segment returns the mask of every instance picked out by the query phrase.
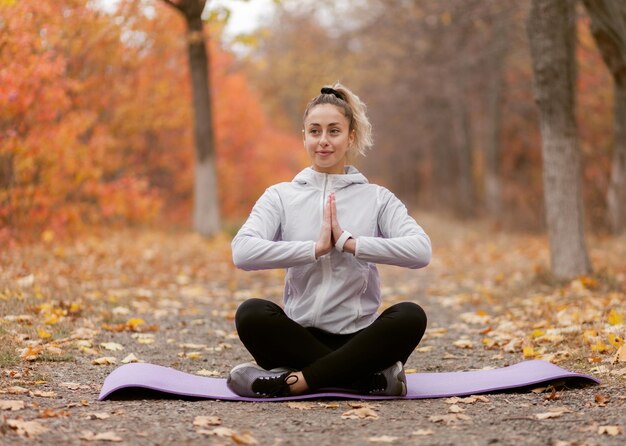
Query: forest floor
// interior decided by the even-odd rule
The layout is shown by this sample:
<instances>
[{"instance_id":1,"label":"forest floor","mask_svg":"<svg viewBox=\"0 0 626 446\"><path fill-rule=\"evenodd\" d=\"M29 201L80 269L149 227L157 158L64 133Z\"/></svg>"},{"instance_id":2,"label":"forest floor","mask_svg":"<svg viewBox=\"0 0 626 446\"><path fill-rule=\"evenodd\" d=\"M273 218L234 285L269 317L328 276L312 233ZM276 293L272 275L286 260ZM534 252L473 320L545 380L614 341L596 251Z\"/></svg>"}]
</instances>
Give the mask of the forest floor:
<instances>
[{"instance_id":1,"label":"forest floor","mask_svg":"<svg viewBox=\"0 0 626 446\"><path fill-rule=\"evenodd\" d=\"M626 323L626 239L591 237L589 243L595 274L563 283L552 280L547 270L549 252L545 236L504 233L483 222L459 224L428 215L417 218L433 239L434 255L431 265L420 271L381 267L384 306L406 299L421 303L429 317L429 328L419 348L408 358L407 372L457 371L500 367L533 358L547 359L569 370L595 375L603 384L575 387L558 384L541 389L491 394L481 398L370 402L337 400L296 403L246 403L168 398L96 401L104 378L125 360L136 359L209 376L226 376L231 366L251 359L234 333L233 318L237 304L252 296L281 300L284 271L245 273L232 267L228 237L206 240L189 233L132 230L82 237L72 242L58 241L46 233L39 244L0 251L0 443L5 444L158 444L363 445L379 443L441 445L527 444L532 445L622 445L626 440ZM360 405L370 409L356 412L368 417L352 419L341 416Z\"/></svg>"}]
</instances>

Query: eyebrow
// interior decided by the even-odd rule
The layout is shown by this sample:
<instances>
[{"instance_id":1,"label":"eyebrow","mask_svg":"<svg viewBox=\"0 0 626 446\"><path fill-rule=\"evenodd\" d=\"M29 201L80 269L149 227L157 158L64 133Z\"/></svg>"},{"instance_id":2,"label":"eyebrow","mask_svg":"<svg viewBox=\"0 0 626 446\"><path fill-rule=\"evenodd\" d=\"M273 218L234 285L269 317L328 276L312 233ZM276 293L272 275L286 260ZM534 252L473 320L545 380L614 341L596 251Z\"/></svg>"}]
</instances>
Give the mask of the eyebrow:
<instances>
[{"instance_id":1,"label":"eyebrow","mask_svg":"<svg viewBox=\"0 0 626 446\"><path fill-rule=\"evenodd\" d=\"M339 122L332 122L327 125L329 126L338 126L343 125ZM310 123L307 125L312 126L321 126L321 124L317 123Z\"/></svg>"}]
</instances>

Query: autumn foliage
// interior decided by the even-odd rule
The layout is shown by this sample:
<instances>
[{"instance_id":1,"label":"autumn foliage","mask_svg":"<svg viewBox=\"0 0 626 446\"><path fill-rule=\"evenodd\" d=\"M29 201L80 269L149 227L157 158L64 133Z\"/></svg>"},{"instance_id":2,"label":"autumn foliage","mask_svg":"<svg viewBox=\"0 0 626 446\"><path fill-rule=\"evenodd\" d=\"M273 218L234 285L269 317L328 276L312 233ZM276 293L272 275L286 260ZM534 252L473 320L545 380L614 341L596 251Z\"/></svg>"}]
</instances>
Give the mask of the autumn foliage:
<instances>
[{"instance_id":1,"label":"autumn foliage","mask_svg":"<svg viewBox=\"0 0 626 446\"><path fill-rule=\"evenodd\" d=\"M48 235L74 232L93 225L146 223L164 220L184 224L190 215L194 160L192 108L184 25L175 12L158 2L149 3L121 1L115 14L95 9L88 0L70 0L62 2L32 2L3 0L0 6L0 241L44 231ZM234 58L219 45L220 24L213 22L207 35L210 46L221 208L226 219L238 218L246 214L263 189L272 182L289 179L302 165L300 142L290 134L275 129L272 118L265 115L255 94L244 76L233 69Z\"/></svg>"}]
</instances>

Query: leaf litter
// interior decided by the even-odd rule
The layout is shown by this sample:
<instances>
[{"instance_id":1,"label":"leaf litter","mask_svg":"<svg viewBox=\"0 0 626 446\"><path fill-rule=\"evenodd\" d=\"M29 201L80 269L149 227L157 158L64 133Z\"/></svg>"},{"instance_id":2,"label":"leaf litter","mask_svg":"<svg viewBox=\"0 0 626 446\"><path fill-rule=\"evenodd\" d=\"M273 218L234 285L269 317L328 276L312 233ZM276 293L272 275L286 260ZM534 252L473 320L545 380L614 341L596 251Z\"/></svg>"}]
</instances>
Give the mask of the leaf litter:
<instances>
[{"instance_id":1,"label":"leaf litter","mask_svg":"<svg viewBox=\"0 0 626 446\"><path fill-rule=\"evenodd\" d=\"M232 268L228 240L224 238L209 241L186 235L172 237L150 232L137 234L77 240L60 247L17 249L8 257L0 257L0 301L4 295L14 306L3 317L3 327L23 364L37 365L68 355L76 357L89 375L88 367L110 367L120 363L122 357L104 356L102 351L121 352L101 346L108 342L127 347L132 340L138 348L153 348L173 337L162 333L164 317L187 317L187 324L173 343L185 345L183 357L171 359L209 366L194 369L215 376L224 376L225 365L213 361L231 346L198 342L191 335L201 329L214 338L227 340L238 338L231 328L212 328L216 318L231 323L235 308L245 298L282 294L282 272L243 273ZM577 278L564 284L544 280L547 245L543 238L497 234L486 244L470 238L449 245L439 242L437 255L427 273L433 276L426 290L420 290L420 281L384 280L383 298L386 305L423 291L456 314L456 320L447 326L430 326L416 355L438 354L439 360L457 362L476 352L493 352L493 358L545 359L566 365L583 358L589 367L623 382L626 376L625 325L626 269L623 265L624 252L618 245L599 243L593 254L600 275ZM449 424L470 422L471 417L460 411L430 418L431 422ZM28 399L35 381L30 379L25 384L3 387L1 393L19 395L8 390L21 387ZM39 269L26 269L29 259L41 259ZM215 309L201 315L195 308L209 303ZM151 361L150 350L137 350L143 359ZM64 391L81 392L87 388L72 389L52 383ZM464 409L471 402L456 401L451 404ZM615 403L608 401L593 404L601 409ZM396 270L381 268L382 272L394 277ZM155 260L167 256L169 261L160 265ZM148 261L143 260L148 245L151 253ZM83 405L77 401L70 403L75 410ZM545 395L558 397L553 388ZM338 408L336 403L326 403L328 408ZM50 296L65 296L61 301ZM446 342L454 350L445 350ZM203 347L188 350L194 344Z\"/></svg>"}]
</instances>

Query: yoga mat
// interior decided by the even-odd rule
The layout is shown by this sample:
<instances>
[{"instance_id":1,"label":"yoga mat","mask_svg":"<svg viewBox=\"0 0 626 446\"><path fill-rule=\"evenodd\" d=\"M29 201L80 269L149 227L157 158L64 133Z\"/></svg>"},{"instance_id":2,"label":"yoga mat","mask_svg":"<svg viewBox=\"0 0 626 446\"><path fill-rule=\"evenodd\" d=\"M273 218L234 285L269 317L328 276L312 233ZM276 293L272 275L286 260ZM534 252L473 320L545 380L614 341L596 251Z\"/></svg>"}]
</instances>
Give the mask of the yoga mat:
<instances>
[{"instance_id":1,"label":"yoga mat","mask_svg":"<svg viewBox=\"0 0 626 446\"><path fill-rule=\"evenodd\" d=\"M98 400L103 400L122 389L133 388L142 388L180 396L220 400L243 401L284 401L321 398L344 398L373 400L396 399L420 399L470 395L518 388L561 379L572 378L599 383L597 379L584 374L574 373L542 360L529 360L510 366L496 369L472 371L406 374L408 391L406 397L393 397L360 395L339 390L332 390L304 395L276 398L254 398L240 397L227 388L226 379L206 377L185 373L171 368L145 363L135 363L123 365L112 371L105 380Z\"/></svg>"}]
</instances>

